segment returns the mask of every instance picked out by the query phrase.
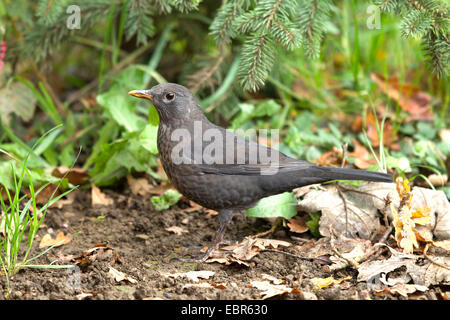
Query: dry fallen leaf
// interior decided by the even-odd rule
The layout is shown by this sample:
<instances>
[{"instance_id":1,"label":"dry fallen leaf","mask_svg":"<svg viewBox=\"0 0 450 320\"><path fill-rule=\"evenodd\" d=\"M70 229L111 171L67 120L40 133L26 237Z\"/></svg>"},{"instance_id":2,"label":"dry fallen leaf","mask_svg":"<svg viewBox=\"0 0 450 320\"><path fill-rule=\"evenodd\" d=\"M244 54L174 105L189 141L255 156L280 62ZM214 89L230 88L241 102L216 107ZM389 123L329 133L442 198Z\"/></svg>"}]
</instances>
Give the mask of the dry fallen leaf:
<instances>
[{"instance_id":1,"label":"dry fallen leaf","mask_svg":"<svg viewBox=\"0 0 450 320\"><path fill-rule=\"evenodd\" d=\"M290 288L284 285L278 284L273 284L269 281L251 281L251 287L255 288L261 291L262 299L267 299L275 296L280 295L287 293L289 293L300 294L300 290L294 288Z\"/></svg>"},{"instance_id":2,"label":"dry fallen leaf","mask_svg":"<svg viewBox=\"0 0 450 320\"><path fill-rule=\"evenodd\" d=\"M352 276L348 276L340 279L334 279L333 277L321 278L313 278L310 280L312 283L314 287L314 290L319 290L328 286L335 284L339 284L344 281L351 279L352 279Z\"/></svg>"},{"instance_id":3,"label":"dry fallen leaf","mask_svg":"<svg viewBox=\"0 0 450 320\"><path fill-rule=\"evenodd\" d=\"M84 266L88 265L94 261L99 260L103 261L107 261L111 263L122 263L121 259L119 255L113 248L108 245L99 243L101 244L96 244L91 248L82 252L81 254L73 258L73 261L79 266Z\"/></svg>"},{"instance_id":4,"label":"dry fallen leaf","mask_svg":"<svg viewBox=\"0 0 450 320\"><path fill-rule=\"evenodd\" d=\"M291 232L299 233L303 233L308 231L309 229L306 225L305 217L303 217L295 216L295 217L289 220L287 224L288 227Z\"/></svg>"},{"instance_id":5,"label":"dry fallen leaf","mask_svg":"<svg viewBox=\"0 0 450 320\"><path fill-rule=\"evenodd\" d=\"M380 228L378 210L392 218L390 206L386 206L386 198L392 203L397 211L400 205L400 198L395 183L363 183L357 189L347 186L341 186L341 194L338 191L335 185L324 185L318 190L310 190L297 205L300 210L306 212L314 212L321 211L322 213L319 223L319 232L325 236L330 236L330 225L334 233L346 235L347 231L351 237L369 239L372 234L379 234ZM428 207L430 211L429 215L431 219L426 218L418 222L428 222L424 225L417 225L415 229L424 239L432 239L441 240L450 239L450 204L443 192L415 186L411 191L410 211L414 213L417 209ZM345 206L341 195L345 197Z\"/></svg>"},{"instance_id":6,"label":"dry fallen leaf","mask_svg":"<svg viewBox=\"0 0 450 320\"><path fill-rule=\"evenodd\" d=\"M277 279L276 277L275 277L267 274L263 274L261 275L262 279L267 280L271 282L276 285L278 285L284 283L284 280Z\"/></svg>"},{"instance_id":7,"label":"dry fallen leaf","mask_svg":"<svg viewBox=\"0 0 450 320\"><path fill-rule=\"evenodd\" d=\"M103 293L100 291L86 291L81 293L75 296L79 300L85 300L83 299L94 297Z\"/></svg>"},{"instance_id":8,"label":"dry fallen leaf","mask_svg":"<svg viewBox=\"0 0 450 320\"><path fill-rule=\"evenodd\" d=\"M427 177L429 182L434 186L437 187L442 187L446 185L448 181L448 176L445 174L439 174L433 173L435 174L431 174Z\"/></svg>"},{"instance_id":9,"label":"dry fallen leaf","mask_svg":"<svg viewBox=\"0 0 450 320\"><path fill-rule=\"evenodd\" d=\"M165 230L173 233L177 235L182 235L184 233L188 233L188 230L186 230L180 227L176 226L170 226L172 227L165 228Z\"/></svg>"},{"instance_id":10,"label":"dry fallen leaf","mask_svg":"<svg viewBox=\"0 0 450 320\"><path fill-rule=\"evenodd\" d=\"M41 204L46 204L52 199L53 199L59 195L60 195L60 191L59 190L55 184L50 184L45 187L37 194L35 195L36 203ZM29 190L27 189L23 192L30 198L31 198L31 194ZM36 188L37 191L40 188Z\"/></svg>"},{"instance_id":11,"label":"dry fallen leaf","mask_svg":"<svg viewBox=\"0 0 450 320\"><path fill-rule=\"evenodd\" d=\"M132 283L137 283L137 280L129 276L122 272L121 272L110 266L109 269L108 273L118 282L125 281Z\"/></svg>"},{"instance_id":12,"label":"dry fallen leaf","mask_svg":"<svg viewBox=\"0 0 450 320\"><path fill-rule=\"evenodd\" d=\"M367 136L371 142L373 147L378 147L380 142L379 139L377 125L380 126L383 120L382 116L376 116L372 113L367 113L364 123L362 117L360 116L355 119L352 124L352 130L356 132L363 132L363 124L365 123L365 128ZM394 135L394 128L389 118L384 121L383 134L382 138L383 140L383 145L386 147L391 147L397 139L396 135Z\"/></svg>"},{"instance_id":13,"label":"dry fallen leaf","mask_svg":"<svg viewBox=\"0 0 450 320\"><path fill-rule=\"evenodd\" d=\"M215 262L222 263L228 265L232 263L236 263L248 266L250 265L246 262L251 260L255 256L262 250L271 248L276 249L279 247L288 247L292 245L288 242L279 240L258 238L246 237L243 241L238 244L234 245L226 246L213 252L210 258L205 262L210 263ZM228 252L230 254L223 255Z\"/></svg>"},{"instance_id":14,"label":"dry fallen leaf","mask_svg":"<svg viewBox=\"0 0 450 320\"><path fill-rule=\"evenodd\" d=\"M398 283L400 284L397 284L392 287L385 288L381 290L376 290L376 294L380 295L388 293L395 294L399 294L402 296L407 298L409 293L410 294L411 294L417 291L419 291L424 292L428 290L428 287L422 285L410 284Z\"/></svg>"},{"instance_id":15,"label":"dry fallen leaf","mask_svg":"<svg viewBox=\"0 0 450 320\"><path fill-rule=\"evenodd\" d=\"M436 247L437 247L450 251L450 240L443 240L441 241L433 241L432 244Z\"/></svg>"},{"instance_id":16,"label":"dry fallen leaf","mask_svg":"<svg viewBox=\"0 0 450 320\"><path fill-rule=\"evenodd\" d=\"M410 254L402 253L390 248L392 254L390 258L385 260L366 261L362 263L358 266L358 281L379 282L379 280L383 274L386 275L393 271L398 269L402 267L406 267L408 273L413 273L417 272L415 267L415 263L419 256Z\"/></svg>"},{"instance_id":17,"label":"dry fallen leaf","mask_svg":"<svg viewBox=\"0 0 450 320\"><path fill-rule=\"evenodd\" d=\"M323 153L316 162L318 164L322 166L340 166L342 163L342 149L338 148L334 146L332 149ZM346 160L344 164L348 163Z\"/></svg>"},{"instance_id":18,"label":"dry fallen leaf","mask_svg":"<svg viewBox=\"0 0 450 320\"><path fill-rule=\"evenodd\" d=\"M102 193L99 188L94 185L93 184L91 189L92 201L92 205L94 206L98 205L109 206L114 204L114 200Z\"/></svg>"},{"instance_id":19,"label":"dry fallen leaf","mask_svg":"<svg viewBox=\"0 0 450 320\"><path fill-rule=\"evenodd\" d=\"M204 270L205 271L193 271L181 273L163 273L161 274L165 277L169 277L174 278L183 277L188 279L194 282L199 282L200 280L199 281L200 278L204 279L208 279L213 276L216 273L212 271L208 271Z\"/></svg>"},{"instance_id":20,"label":"dry fallen leaf","mask_svg":"<svg viewBox=\"0 0 450 320\"><path fill-rule=\"evenodd\" d=\"M44 235L44 236L41 240L38 248L42 248L52 246L57 247L68 243L72 240L69 234L65 235L64 234L63 232L59 232L56 237L57 238L51 238L53 237L49 234Z\"/></svg>"},{"instance_id":21,"label":"dry fallen leaf","mask_svg":"<svg viewBox=\"0 0 450 320\"><path fill-rule=\"evenodd\" d=\"M148 181L146 178L135 178L131 175L126 175L127 181L132 193L136 195L140 195L144 197L146 197L150 195L153 188L153 187Z\"/></svg>"},{"instance_id":22,"label":"dry fallen leaf","mask_svg":"<svg viewBox=\"0 0 450 320\"><path fill-rule=\"evenodd\" d=\"M419 88L406 83L401 83L397 77L386 78L381 75L375 74L371 74L371 78L383 92L391 98L397 101L401 108L411 114L406 121L417 120L433 120L433 115L430 110L431 104L431 96L428 94L419 90Z\"/></svg>"},{"instance_id":23,"label":"dry fallen leaf","mask_svg":"<svg viewBox=\"0 0 450 320\"><path fill-rule=\"evenodd\" d=\"M372 156L370 152L360 143L355 139L353 139L354 148L353 152L350 152L347 156L355 158L354 164L357 168L362 169L366 169L370 166L376 163L376 161Z\"/></svg>"},{"instance_id":24,"label":"dry fallen leaf","mask_svg":"<svg viewBox=\"0 0 450 320\"><path fill-rule=\"evenodd\" d=\"M89 177L89 173L85 170L81 168L71 168L64 166L60 166L54 168L51 174L56 177L59 178L63 178L63 177L67 178L70 183L74 185L80 185L87 182Z\"/></svg>"}]
</instances>

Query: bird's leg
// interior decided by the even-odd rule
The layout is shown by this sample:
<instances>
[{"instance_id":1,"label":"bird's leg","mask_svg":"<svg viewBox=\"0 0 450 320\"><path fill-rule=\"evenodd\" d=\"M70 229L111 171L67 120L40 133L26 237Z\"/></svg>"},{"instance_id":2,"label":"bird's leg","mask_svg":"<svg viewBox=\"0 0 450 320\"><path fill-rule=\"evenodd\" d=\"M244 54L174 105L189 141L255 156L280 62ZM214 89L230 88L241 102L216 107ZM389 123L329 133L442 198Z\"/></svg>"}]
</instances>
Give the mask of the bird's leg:
<instances>
[{"instance_id":1,"label":"bird's leg","mask_svg":"<svg viewBox=\"0 0 450 320\"><path fill-rule=\"evenodd\" d=\"M219 211L219 227L211 244L208 246L206 252L201 255L198 258L190 259L179 258L178 260L189 262L199 262L197 263L203 262L208 259L212 252L220 246L224 241L223 239L226 228L230 222L233 216L233 211L228 209Z\"/></svg>"}]
</instances>

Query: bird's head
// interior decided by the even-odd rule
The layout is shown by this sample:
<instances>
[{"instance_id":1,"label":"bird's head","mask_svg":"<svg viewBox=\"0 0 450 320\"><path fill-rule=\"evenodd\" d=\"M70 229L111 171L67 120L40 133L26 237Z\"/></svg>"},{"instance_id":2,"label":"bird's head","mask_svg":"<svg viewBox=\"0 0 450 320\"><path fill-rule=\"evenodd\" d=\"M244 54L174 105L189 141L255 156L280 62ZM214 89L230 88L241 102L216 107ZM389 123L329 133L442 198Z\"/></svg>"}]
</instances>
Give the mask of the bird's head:
<instances>
[{"instance_id":1,"label":"bird's head","mask_svg":"<svg viewBox=\"0 0 450 320\"><path fill-rule=\"evenodd\" d=\"M166 122L170 121L172 119L188 119L197 120L204 117L200 107L197 102L193 94L185 87L174 83L163 83L155 86L148 90L135 90L128 92L129 95L150 100L156 108L161 121Z\"/></svg>"}]
</instances>

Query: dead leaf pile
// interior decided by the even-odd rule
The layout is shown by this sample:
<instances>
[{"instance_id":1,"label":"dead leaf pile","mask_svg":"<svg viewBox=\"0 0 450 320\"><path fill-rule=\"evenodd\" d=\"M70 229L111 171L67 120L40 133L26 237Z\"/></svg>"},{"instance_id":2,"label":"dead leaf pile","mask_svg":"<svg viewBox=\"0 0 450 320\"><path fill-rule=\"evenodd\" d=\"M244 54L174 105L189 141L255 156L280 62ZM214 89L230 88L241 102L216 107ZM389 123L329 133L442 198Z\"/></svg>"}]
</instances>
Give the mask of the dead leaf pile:
<instances>
[{"instance_id":1,"label":"dead leaf pile","mask_svg":"<svg viewBox=\"0 0 450 320\"><path fill-rule=\"evenodd\" d=\"M361 185L357 189L347 186L325 185L318 189L310 189L299 203L298 207L302 212L322 212L319 224L319 232L325 236L330 236L330 228L334 233L353 238L371 239L372 236L380 233L380 226L378 210L393 220L393 215L391 211L392 206L398 211L401 200L395 183L366 183ZM415 214L415 219L418 223L415 229L425 239L445 240L450 238L450 204L443 192L415 186L410 192L411 196L409 211Z\"/></svg>"},{"instance_id":2,"label":"dead leaf pile","mask_svg":"<svg viewBox=\"0 0 450 320\"><path fill-rule=\"evenodd\" d=\"M385 295L386 293L397 294L407 297L408 295L417 291L423 292L433 285L450 285L450 257L446 256L433 256L432 260L418 263L423 258L418 255L400 252L389 246L384 245L390 250L391 255L388 259L364 262L358 266L358 281L367 283L368 287L373 290L379 295ZM402 267L405 271L399 272Z\"/></svg>"}]
</instances>

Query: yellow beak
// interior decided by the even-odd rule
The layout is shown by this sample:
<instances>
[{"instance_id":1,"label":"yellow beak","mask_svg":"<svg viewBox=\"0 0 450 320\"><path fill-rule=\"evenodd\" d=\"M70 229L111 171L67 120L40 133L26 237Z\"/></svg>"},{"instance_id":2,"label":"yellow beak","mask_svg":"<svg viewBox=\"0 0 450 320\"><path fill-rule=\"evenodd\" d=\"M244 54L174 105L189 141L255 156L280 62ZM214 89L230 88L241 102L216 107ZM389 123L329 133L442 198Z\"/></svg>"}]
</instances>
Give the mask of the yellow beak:
<instances>
[{"instance_id":1,"label":"yellow beak","mask_svg":"<svg viewBox=\"0 0 450 320\"><path fill-rule=\"evenodd\" d=\"M129 92L128 93L128 94L139 98L144 98L150 100L152 100L153 97L152 96L149 92L149 90L134 90Z\"/></svg>"}]
</instances>

